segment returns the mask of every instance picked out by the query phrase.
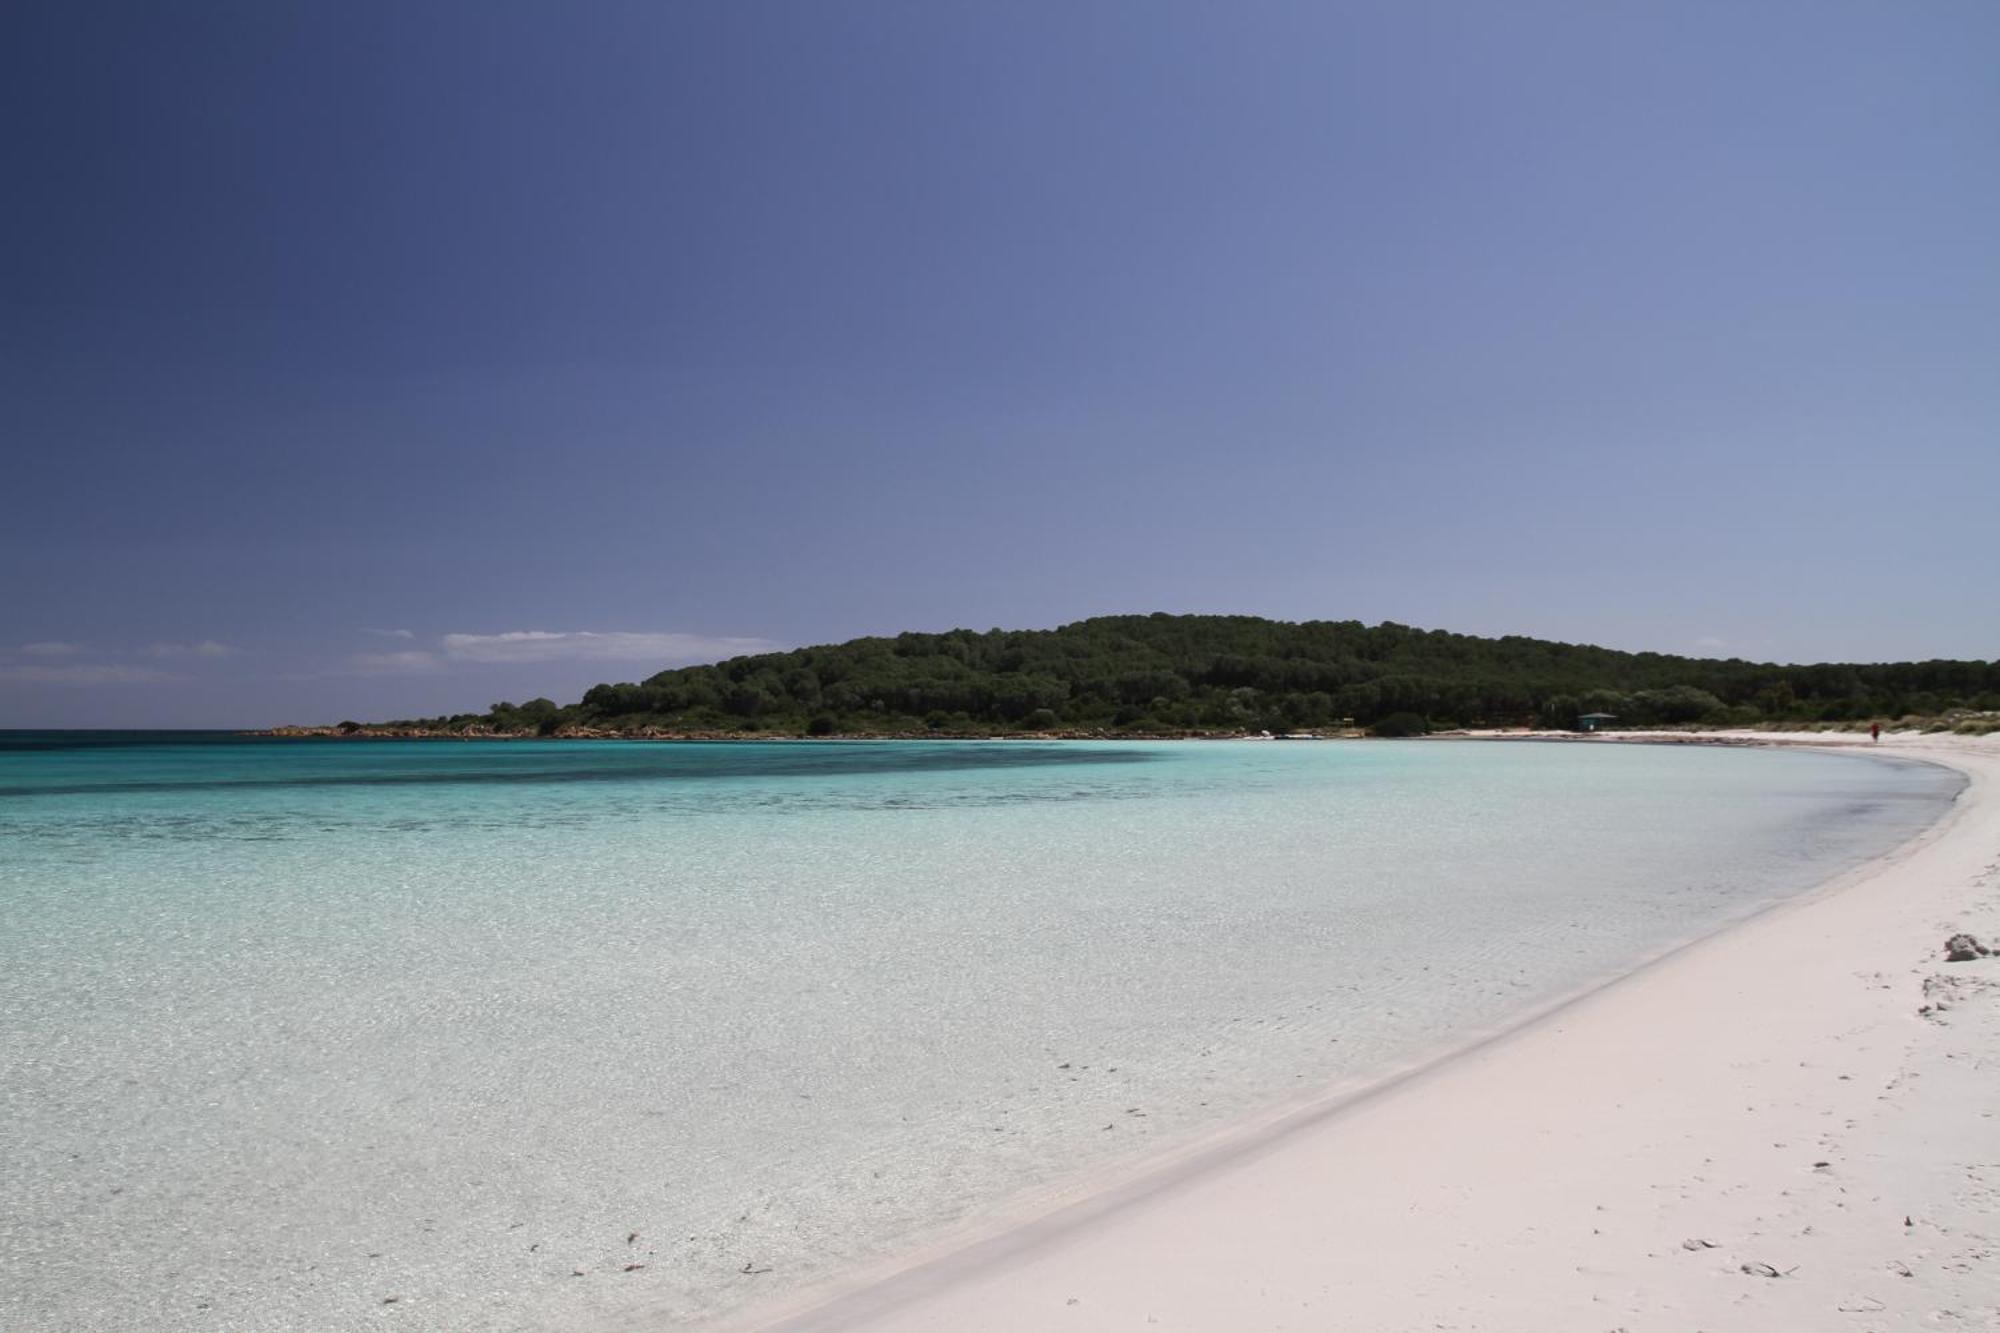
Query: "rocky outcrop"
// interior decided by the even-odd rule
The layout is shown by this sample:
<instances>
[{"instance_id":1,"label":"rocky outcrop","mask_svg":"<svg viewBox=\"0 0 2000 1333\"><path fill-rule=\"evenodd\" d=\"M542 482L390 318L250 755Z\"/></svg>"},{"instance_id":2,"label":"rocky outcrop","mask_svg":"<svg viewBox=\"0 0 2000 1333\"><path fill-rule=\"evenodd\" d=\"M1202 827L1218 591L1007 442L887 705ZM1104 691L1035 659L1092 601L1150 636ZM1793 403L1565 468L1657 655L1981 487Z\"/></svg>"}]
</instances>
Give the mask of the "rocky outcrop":
<instances>
[{"instance_id":1,"label":"rocky outcrop","mask_svg":"<svg viewBox=\"0 0 2000 1333\"><path fill-rule=\"evenodd\" d=\"M1984 946L1972 935L1965 933L1958 933L1949 938L1944 945L1947 961L1954 962L1972 961L1989 955L1990 950Z\"/></svg>"}]
</instances>

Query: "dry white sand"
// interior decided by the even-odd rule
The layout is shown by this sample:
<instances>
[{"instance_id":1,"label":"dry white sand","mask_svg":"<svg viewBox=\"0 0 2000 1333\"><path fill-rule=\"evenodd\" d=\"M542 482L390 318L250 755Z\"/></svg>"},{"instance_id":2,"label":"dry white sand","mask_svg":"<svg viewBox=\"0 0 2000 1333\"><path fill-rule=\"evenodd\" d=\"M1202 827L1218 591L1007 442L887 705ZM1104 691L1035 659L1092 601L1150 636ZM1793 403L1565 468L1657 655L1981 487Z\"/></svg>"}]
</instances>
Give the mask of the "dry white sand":
<instances>
[{"instance_id":1,"label":"dry white sand","mask_svg":"<svg viewBox=\"0 0 2000 1333\"><path fill-rule=\"evenodd\" d=\"M1055 1212L765 1311L748 1326L823 1330L1517 1330L1528 1331L2000 1329L2000 959L1945 963L1940 945L1953 932L2000 933L2000 739L1890 735L1880 748L1955 766L1972 779L1950 816L1918 841L1838 882L1662 960L1506 1035L1359 1098L1338 1099L1214 1144Z\"/></svg>"}]
</instances>

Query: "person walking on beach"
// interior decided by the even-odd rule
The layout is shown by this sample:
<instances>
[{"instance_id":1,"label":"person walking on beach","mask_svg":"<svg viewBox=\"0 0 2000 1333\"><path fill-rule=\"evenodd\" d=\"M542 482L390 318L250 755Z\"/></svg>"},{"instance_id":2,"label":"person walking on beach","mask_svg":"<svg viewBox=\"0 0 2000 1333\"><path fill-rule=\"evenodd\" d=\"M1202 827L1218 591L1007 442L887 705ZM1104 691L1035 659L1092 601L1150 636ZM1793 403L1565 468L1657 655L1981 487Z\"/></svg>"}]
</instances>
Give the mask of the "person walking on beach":
<instances>
[{"instance_id":1,"label":"person walking on beach","mask_svg":"<svg viewBox=\"0 0 2000 1333\"><path fill-rule=\"evenodd\" d=\"M1872 722L1870 727L1871 741L1879 743L1881 727L1879 722Z\"/></svg>"}]
</instances>

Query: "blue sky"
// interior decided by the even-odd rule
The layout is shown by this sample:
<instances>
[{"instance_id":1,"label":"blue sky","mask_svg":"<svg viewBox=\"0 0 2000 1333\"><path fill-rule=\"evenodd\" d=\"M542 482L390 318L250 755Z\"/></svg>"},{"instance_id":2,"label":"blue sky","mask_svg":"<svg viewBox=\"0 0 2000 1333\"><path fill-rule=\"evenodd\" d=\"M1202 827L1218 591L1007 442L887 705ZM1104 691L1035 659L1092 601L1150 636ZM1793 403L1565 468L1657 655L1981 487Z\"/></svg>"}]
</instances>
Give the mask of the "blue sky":
<instances>
[{"instance_id":1,"label":"blue sky","mask_svg":"<svg viewBox=\"0 0 2000 1333\"><path fill-rule=\"evenodd\" d=\"M1168 610L1349 618L1776 660L1999 656L2000 236L2000 6L1976 4L1577 4L9 5L0 17L0 437L9 485L0 549L0 725L249 725L474 709L741 650L916 628L1047 626L1098 613Z\"/></svg>"}]
</instances>

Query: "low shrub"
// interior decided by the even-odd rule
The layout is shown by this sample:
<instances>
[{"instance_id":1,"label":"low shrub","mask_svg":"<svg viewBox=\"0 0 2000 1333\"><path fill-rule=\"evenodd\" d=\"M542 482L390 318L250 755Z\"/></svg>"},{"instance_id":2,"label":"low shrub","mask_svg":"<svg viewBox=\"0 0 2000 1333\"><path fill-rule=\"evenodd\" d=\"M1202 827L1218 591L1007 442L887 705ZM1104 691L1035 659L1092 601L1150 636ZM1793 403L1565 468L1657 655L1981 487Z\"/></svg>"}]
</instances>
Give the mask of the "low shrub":
<instances>
[{"instance_id":1,"label":"low shrub","mask_svg":"<svg viewBox=\"0 0 2000 1333\"><path fill-rule=\"evenodd\" d=\"M1385 738L1401 738L1427 735L1431 729L1430 723L1422 716L1412 712L1397 712L1379 719L1370 726L1369 730L1372 735Z\"/></svg>"}]
</instances>

